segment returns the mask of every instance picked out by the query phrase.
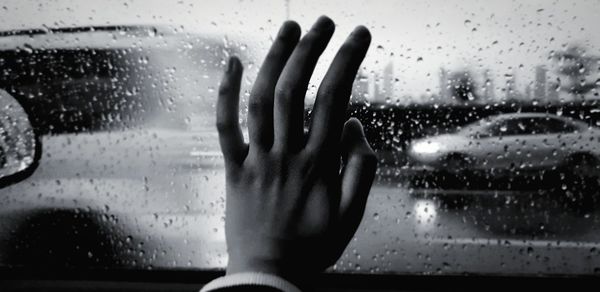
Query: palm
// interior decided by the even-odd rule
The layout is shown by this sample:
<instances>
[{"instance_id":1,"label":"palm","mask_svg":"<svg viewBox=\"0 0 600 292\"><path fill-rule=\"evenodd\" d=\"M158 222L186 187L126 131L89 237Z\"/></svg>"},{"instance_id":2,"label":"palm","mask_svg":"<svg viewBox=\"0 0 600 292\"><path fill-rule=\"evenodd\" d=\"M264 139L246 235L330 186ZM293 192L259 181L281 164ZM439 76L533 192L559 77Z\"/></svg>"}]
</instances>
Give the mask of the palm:
<instances>
[{"instance_id":1,"label":"palm","mask_svg":"<svg viewBox=\"0 0 600 292\"><path fill-rule=\"evenodd\" d=\"M238 105L242 73L240 61L232 58L220 88L217 109L217 123L221 147L225 158L227 175L226 237L230 259L227 272L254 271L283 274L305 271L317 272L334 263L345 247L360 223L376 167L375 155L365 138L360 122L354 118L346 122L345 112L355 76L370 43L370 34L366 28L358 27L339 51L319 88L308 135L304 133L304 99L307 86L318 59L333 34L334 23L324 16L299 43L300 27L291 21L284 24L262 66L250 95L248 115L249 144L245 144L238 122Z\"/></svg>"}]
</instances>

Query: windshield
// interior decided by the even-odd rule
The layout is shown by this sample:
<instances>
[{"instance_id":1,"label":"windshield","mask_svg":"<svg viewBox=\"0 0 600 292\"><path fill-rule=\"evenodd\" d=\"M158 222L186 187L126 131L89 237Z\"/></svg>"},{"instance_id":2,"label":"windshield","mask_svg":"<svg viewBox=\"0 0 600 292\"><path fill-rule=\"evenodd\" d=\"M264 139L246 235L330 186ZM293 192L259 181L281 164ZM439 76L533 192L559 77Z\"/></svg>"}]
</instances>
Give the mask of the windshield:
<instances>
[{"instance_id":1,"label":"windshield","mask_svg":"<svg viewBox=\"0 0 600 292\"><path fill-rule=\"evenodd\" d=\"M241 103L246 106L251 85L282 21L296 19L305 32L319 15L326 14L336 22L336 32L318 64L308 89L305 114L308 122L317 88L338 47L357 24L367 25L374 39L355 81L348 113L362 121L368 139L378 155L379 167L362 222L353 240L330 272L345 273L537 275L592 274L600 272L600 182L600 133L595 126L600 125L600 40L596 29L600 6L597 1L409 1L318 0L242 1L123 0L117 1L59 0L50 2L5 0L0 7L0 89L29 101L32 122L42 134L42 158L35 172L29 178L0 190L0 267L29 266L146 269L223 269L227 263L224 228L225 185L223 161L214 124L218 85L228 57L237 54L245 66ZM240 123L247 139L246 108L242 108ZM479 133L471 140L461 133Z\"/></svg>"}]
</instances>

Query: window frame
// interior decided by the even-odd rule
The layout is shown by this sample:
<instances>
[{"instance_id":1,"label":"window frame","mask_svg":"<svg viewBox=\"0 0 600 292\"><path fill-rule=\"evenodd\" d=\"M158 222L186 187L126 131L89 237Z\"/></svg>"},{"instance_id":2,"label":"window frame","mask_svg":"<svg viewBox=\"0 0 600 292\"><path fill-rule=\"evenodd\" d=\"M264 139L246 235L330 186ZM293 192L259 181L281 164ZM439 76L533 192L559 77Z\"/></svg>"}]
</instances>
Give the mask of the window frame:
<instances>
[{"instance_id":1,"label":"window frame","mask_svg":"<svg viewBox=\"0 0 600 292\"><path fill-rule=\"evenodd\" d=\"M147 270L119 269L62 269L44 270L19 267L0 267L0 286L17 288L36 291L36 286L42 291L47 291L49 287L54 287L61 291L121 291L125 288L132 291L197 291L205 284L218 277L225 275L225 271L219 270L165 269ZM340 289L354 291L446 291L450 290L471 291L481 291L481 286L476 283L484 283L490 287L505 289L513 289L517 285L527 287L531 285L543 289L571 288L575 285L597 284L598 277L590 275L569 276L565 275L539 276L463 274L445 275L423 274L418 275L410 274L369 274L353 273L349 274L323 273L317 276L312 285L320 291L336 291Z\"/></svg>"}]
</instances>

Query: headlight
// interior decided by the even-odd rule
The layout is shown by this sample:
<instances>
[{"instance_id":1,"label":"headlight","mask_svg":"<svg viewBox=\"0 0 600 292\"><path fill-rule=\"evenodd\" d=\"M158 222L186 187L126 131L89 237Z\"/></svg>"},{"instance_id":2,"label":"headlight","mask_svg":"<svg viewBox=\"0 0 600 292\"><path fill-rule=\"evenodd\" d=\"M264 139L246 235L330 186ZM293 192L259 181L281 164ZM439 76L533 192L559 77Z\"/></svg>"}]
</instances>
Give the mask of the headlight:
<instances>
[{"instance_id":1,"label":"headlight","mask_svg":"<svg viewBox=\"0 0 600 292\"><path fill-rule=\"evenodd\" d=\"M422 141L417 143L412 146L412 150L416 153L423 154L431 154L439 152L441 149L441 144L437 142L426 141Z\"/></svg>"}]
</instances>

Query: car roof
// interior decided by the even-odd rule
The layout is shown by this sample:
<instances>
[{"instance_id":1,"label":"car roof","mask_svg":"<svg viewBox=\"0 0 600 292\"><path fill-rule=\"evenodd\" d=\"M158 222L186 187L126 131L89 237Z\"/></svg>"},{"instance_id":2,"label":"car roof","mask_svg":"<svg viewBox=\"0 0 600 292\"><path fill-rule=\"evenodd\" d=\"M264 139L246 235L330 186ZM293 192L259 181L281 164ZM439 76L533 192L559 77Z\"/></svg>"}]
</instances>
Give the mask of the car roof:
<instances>
[{"instance_id":1,"label":"car roof","mask_svg":"<svg viewBox=\"0 0 600 292\"><path fill-rule=\"evenodd\" d=\"M526 118L548 118L557 119L564 122L577 127L582 130L586 129L590 126L585 122L571 117L565 116L561 116L554 114L550 113L530 112L523 113L510 113L494 115L487 118L488 122L492 122L504 120Z\"/></svg>"},{"instance_id":2,"label":"car roof","mask_svg":"<svg viewBox=\"0 0 600 292\"><path fill-rule=\"evenodd\" d=\"M547 113L529 112L525 112L527 113L509 113L496 115L489 117L490 119L494 120L507 119L528 118L555 118L564 120L565 119L555 114Z\"/></svg>"},{"instance_id":3,"label":"car roof","mask_svg":"<svg viewBox=\"0 0 600 292\"><path fill-rule=\"evenodd\" d=\"M572 118L568 118L549 113L529 112L519 113L508 113L493 115L479 120L472 123L470 127L488 127L490 122L495 122L505 120L527 118L552 118L556 119L573 124L578 124ZM488 121L485 123L483 122ZM468 127L464 128L467 129Z\"/></svg>"},{"instance_id":4,"label":"car roof","mask_svg":"<svg viewBox=\"0 0 600 292\"><path fill-rule=\"evenodd\" d=\"M41 35L59 33L85 33L106 31L111 32L126 32L147 31L151 31L165 33L169 33L169 27L164 25L105 25L101 26L84 26L62 27L52 28L48 27L40 28L23 29L0 31L0 37L22 36L22 35L26 36Z\"/></svg>"},{"instance_id":5,"label":"car roof","mask_svg":"<svg viewBox=\"0 0 600 292\"><path fill-rule=\"evenodd\" d=\"M31 50L40 49L46 50L57 49L130 49L138 46L165 48L167 44L192 43L196 41L203 45L223 45L222 38L214 35L183 31L168 25L113 25L109 26L90 26L70 27L31 29L0 31L0 51L20 49L27 49ZM168 43L164 38L169 38Z\"/></svg>"},{"instance_id":6,"label":"car roof","mask_svg":"<svg viewBox=\"0 0 600 292\"><path fill-rule=\"evenodd\" d=\"M104 26L76 27L45 29L35 29L4 31L0 31L0 51L20 49L43 49L47 50L58 49L77 49L86 48L90 49L94 48L105 49L126 49L140 43L142 39L144 44L153 43L160 43L160 38L152 38L151 35L171 36L168 30L161 27L145 26L141 25L139 26Z\"/></svg>"}]
</instances>

